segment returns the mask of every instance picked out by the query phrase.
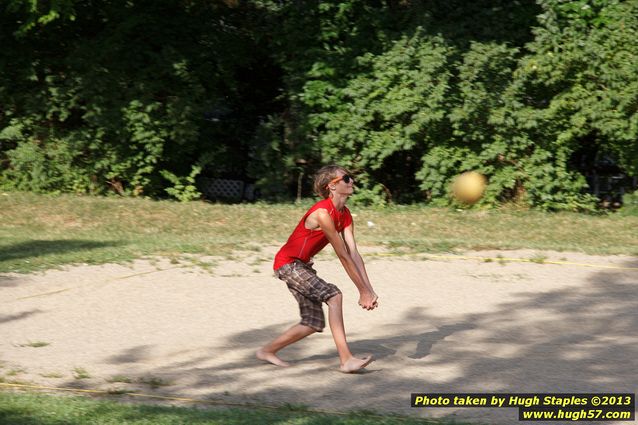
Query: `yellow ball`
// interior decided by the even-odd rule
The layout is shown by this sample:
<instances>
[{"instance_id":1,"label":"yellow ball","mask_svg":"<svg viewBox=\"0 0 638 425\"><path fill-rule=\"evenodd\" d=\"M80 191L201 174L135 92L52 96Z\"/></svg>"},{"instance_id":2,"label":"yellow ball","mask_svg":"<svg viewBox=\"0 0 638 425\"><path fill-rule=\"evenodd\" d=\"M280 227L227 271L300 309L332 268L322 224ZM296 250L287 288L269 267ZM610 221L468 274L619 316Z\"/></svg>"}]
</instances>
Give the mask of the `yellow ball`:
<instances>
[{"instance_id":1,"label":"yellow ball","mask_svg":"<svg viewBox=\"0 0 638 425\"><path fill-rule=\"evenodd\" d=\"M463 203L472 204L481 199L485 191L486 185L486 178L482 174L472 171L471 171L460 174L455 180L452 187L455 198Z\"/></svg>"}]
</instances>

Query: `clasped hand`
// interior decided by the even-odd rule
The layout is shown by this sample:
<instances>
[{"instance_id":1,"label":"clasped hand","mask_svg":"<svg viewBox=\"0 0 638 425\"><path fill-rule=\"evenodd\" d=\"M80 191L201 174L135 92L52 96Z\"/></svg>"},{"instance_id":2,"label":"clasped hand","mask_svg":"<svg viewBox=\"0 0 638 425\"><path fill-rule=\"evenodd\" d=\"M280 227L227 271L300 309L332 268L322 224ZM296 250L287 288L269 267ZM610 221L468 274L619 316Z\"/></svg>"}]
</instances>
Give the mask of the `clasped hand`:
<instances>
[{"instance_id":1,"label":"clasped hand","mask_svg":"<svg viewBox=\"0 0 638 425\"><path fill-rule=\"evenodd\" d=\"M361 307L367 310L372 310L377 307L378 307L378 297L375 293L371 292L367 292L365 293L361 293L358 303Z\"/></svg>"}]
</instances>

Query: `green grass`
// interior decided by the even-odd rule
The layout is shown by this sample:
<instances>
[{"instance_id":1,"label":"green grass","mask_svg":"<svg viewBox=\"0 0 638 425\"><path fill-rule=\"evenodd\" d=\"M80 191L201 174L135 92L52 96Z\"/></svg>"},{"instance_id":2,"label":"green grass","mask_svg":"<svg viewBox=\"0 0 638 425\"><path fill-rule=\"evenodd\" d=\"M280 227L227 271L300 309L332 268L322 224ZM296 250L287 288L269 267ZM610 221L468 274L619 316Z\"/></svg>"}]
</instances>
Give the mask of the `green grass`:
<instances>
[{"instance_id":1,"label":"green grass","mask_svg":"<svg viewBox=\"0 0 638 425\"><path fill-rule=\"evenodd\" d=\"M91 376L86 369L85 369L81 367L75 367L73 370L73 375L75 379L87 379L91 378Z\"/></svg>"},{"instance_id":2,"label":"green grass","mask_svg":"<svg viewBox=\"0 0 638 425\"><path fill-rule=\"evenodd\" d=\"M301 204L246 204L224 205L201 202L182 203L131 198L41 195L11 192L0 194L0 272L31 272L73 263L101 264L111 262L123 262L144 256L165 256L177 264L188 254L202 254L229 258L238 250L262 257L261 246L282 244L312 201L308 200ZM514 210L457 210L419 206L396 206L379 209L352 206L359 245L387 246L398 252L440 252L458 249L515 249L524 248L538 250L575 251L593 254L619 254L638 255L638 214L616 214L599 216L571 213L548 213ZM368 220L376 225L367 227Z\"/></svg>"},{"instance_id":3,"label":"green grass","mask_svg":"<svg viewBox=\"0 0 638 425\"><path fill-rule=\"evenodd\" d=\"M547 259L547 257L541 254L537 253L529 259L529 261L535 263L539 264L543 264Z\"/></svg>"},{"instance_id":4,"label":"green grass","mask_svg":"<svg viewBox=\"0 0 638 425\"><path fill-rule=\"evenodd\" d=\"M129 377L122 375L116 375L107 380L107 382L112 383L131 383L132 381L133 380Z\"/></svg>"},{"instance_id":5,"label":"green grass","mask_svg":"<svg viewBox=\"0 0 638 425\"><path fill-rule=\"evenodd\" d=\"M318 413L294 406L271 409L261 408L193 408L123 403L111 400L99 400L82 397L56 396L41 394L9 392L0 392L0 423L16 425L111 425L179 425L183 424L196 425L274 424L285 425L362 425L366 424L405 425L419 424L444 425L446 422L434 422L412 418L393 416L382 416L363 412L344 415Z\"/></svg>"},{"instance_id":6,"label":"green grass","mask_svg":"<svg viewBox=\"0 0 638 425\"><path fill-rule=\"evenodd\" d=\"M6 376L11 377L16 376L18 375L26 372L27 371L22 368L13 368L6 372Z\"/></svg>"},{"instance_id":7,"label":"green grass","mask_svg":"<svg viewBox=\"0 0 638 425\"><path fill-rule=\"evenodd\" d=\"M21 347L28 347L37 348L44 347L50 345L50 343L48 342L40 341L36 341L30 342L32 341L29 342L24 344L20 344Z\"/></svg>"},{"instance_id":8,"label":"green grass","mask_svg":"<svg viewBox=\"0 0 638 425\"><path fill-rule=\"evenodd\" d=\"M39 375L45 378L52 378L56 379L63 378L64 376L63 374L56 372L50 372L46 373L42 373Z\"/></svg>"}]
</instances>

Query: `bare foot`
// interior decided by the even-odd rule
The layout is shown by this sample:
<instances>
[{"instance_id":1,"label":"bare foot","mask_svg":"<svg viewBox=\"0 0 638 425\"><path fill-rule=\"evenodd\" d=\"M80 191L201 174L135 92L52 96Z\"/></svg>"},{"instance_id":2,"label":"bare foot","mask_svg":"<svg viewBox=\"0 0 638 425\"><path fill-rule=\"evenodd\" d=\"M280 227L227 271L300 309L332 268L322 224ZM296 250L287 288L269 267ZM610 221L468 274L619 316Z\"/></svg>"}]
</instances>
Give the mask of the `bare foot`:
<instances>
[{"instance_id":1,"label":"bare foot","mask_svg":"<svg viewBox=\"0 0 638 425\"><path fill-rule=\"evenodd\" d=\"M351 373L356 372L364 368L372 362L373 360L372 356L368 356L361 359L354 357L351 358L342 365L340 367L340 371L344 373Z\"/></svg>"},{"instance_id":2,"label":"bare foot","mask_svg":"<svg viewBox=\"0 0 638 425\"><path fill-rule=\"evenodd\" d=\"M290 366L290 364L282 360L273 353L263 351L262 349L261 349L256 352L256 357L261 360L268 362L281 367L286 367Z\"/></svg>"}]
</instances>

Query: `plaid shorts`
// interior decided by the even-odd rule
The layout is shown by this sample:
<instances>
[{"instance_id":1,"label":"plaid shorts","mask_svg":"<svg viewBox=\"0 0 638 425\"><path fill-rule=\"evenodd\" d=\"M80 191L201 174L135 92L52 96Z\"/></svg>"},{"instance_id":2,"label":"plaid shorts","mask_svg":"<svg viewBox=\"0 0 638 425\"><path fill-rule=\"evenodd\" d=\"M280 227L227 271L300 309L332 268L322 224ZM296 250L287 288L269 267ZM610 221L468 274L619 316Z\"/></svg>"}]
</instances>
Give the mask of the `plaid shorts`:
<instances>
[{"instance_id":1,"label":"plaid shorts","mask_svg":"<svg viewBox=\"0 0 638 425\"><path fill-rule=\"evenodd\" d=\"M338 287L333 284L326 282L317 276L316 272L310 265L298 260L291 262L274 271L276 276L287 284L288 288L299 304L300 314L302 319L300 323L313 329L318 332L322 332L325 325L325 318L322 307L322 303L327 301L334 296L342 293Z\"/></svg>"}]
</instances>

